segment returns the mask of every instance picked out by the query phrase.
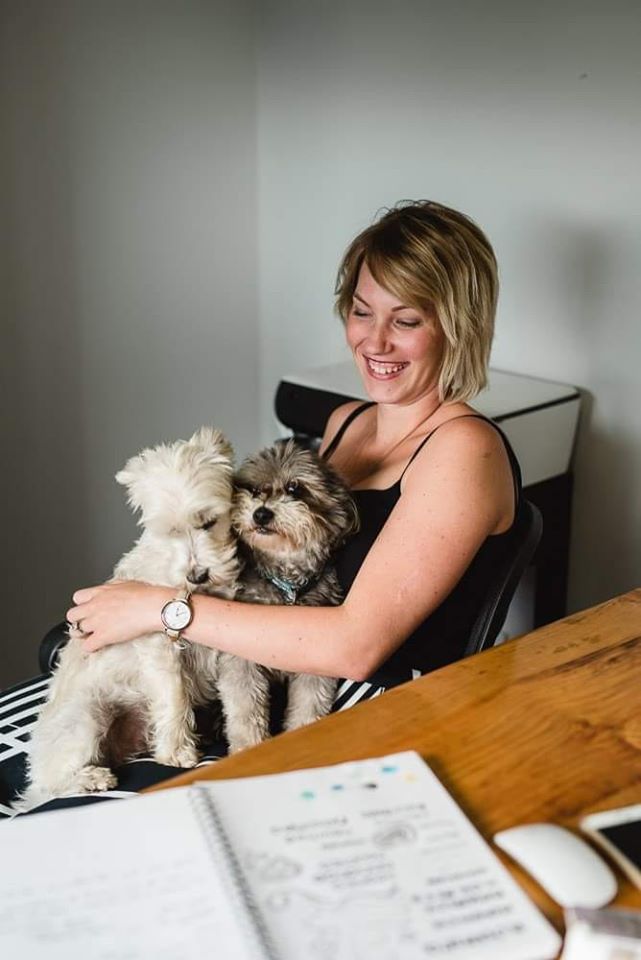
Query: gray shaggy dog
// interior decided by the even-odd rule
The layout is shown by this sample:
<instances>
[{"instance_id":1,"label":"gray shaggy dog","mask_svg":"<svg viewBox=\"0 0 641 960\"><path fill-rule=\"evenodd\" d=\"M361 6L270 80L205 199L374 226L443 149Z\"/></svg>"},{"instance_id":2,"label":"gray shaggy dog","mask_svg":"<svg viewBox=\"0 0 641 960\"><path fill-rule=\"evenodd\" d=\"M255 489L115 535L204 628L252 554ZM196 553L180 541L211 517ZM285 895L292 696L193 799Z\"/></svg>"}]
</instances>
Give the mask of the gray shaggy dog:
<instances>
[{"instance_id":1,"label":"gray shaggy dog","mask_svg":"<svg viewBox=\"0 0 641 960\"><path fill-rule=\"evenodd\" d=\"M247 603L334 606L343 599L331 561L332 554L358 527L358 513L349 492L337 475L318 455L290 441L281 441L249 457L241 464L234 481L236 490L232 512L232 525L239 539L238 548L243 565L236 599ZM332 678L270 670L251 662L234 657L234 665L227 663L224 676L218 676L219 694L224 707L227 738L233 751L259 743L269 735L269 706L270 680L274 678L288 681L288 699L284 725L287 731L309 723L328 713L332 705L336 681Z\"/></svg>"}]
</instances>

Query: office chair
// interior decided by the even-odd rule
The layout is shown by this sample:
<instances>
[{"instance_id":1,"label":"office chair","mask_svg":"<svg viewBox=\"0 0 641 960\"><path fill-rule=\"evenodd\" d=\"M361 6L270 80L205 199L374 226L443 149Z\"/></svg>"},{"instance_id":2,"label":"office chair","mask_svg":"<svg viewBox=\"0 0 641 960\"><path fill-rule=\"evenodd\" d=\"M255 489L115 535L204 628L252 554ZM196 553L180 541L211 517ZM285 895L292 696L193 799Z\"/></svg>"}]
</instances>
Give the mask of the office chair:
<instances>
[{"instance_id":1,"label":"office chair","mask_svg":"<svg viewBox=\"0 0 641 960\"><path fill-rule=\"evenodd\" d=\"M520 580L533 557L541 537L543 526L541 514L536 506L524 499L522 505L518 534L515 538L514 549L497 568L486 598L472 629L463 657L478 653L493 646L505 622L510 604Z\"/></svg>"}]
</instances>

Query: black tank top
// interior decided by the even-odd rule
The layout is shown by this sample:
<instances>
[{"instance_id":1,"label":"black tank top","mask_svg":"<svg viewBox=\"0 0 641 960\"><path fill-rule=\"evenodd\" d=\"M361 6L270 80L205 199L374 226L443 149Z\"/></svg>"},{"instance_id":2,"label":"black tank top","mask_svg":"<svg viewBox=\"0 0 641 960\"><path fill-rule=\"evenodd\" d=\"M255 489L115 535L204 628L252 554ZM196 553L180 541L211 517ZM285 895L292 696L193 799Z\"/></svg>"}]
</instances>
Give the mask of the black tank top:
<instances>
[{"instance_id":1,"label":"black tank top","mask_svg":"<svg viewBox=\"0 0 641 960\"><path fill-rule=\"evenodd\" d=\"M521 473L517 459L506 437L493 421L479 414L469 414L464 416L485 420L500 434L507 452L515 484L515 517L509 529L502 533L488 536L454 589L440 605L382 665L367 679L371 683L387 687L404 682L417 675L431 671L462 658L473 625L486 597L492 577L497 565L512 547L512 543L518 532L522 514ZM440 424L421 441L406 465L398 481L387 489L355 489L351 491L360 516L360 529L337 553L335 560L337 575L345 596L368 552L401 495L401 481L410 464L442 424ZM324 459L329 459L336 449L345 432L354 419L374 404L369 401L355 409L345 420L323 454Z\"/></svg>"}]
</instances>

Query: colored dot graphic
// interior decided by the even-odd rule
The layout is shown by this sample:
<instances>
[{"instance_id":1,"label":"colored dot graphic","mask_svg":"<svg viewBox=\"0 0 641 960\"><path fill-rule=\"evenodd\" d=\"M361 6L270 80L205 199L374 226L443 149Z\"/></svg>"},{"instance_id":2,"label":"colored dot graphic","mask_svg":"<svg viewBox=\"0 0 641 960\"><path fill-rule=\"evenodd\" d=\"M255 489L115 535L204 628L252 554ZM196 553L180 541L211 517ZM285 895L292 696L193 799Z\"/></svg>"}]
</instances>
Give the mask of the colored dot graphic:
<instances>
[{"instance_id":1,"label":"colored dot graphic","mask_svg":"<svg viewBox=\"0 0 641 960\"><path fill-rule=\"evenodd\" d=\"M330 783L328 790L335 793L343 792L349 787L360 787L361 789L372 790L378 789L381 784L371 780L366 782L348 784L341 782ZM408 782L415 782L417 779L416 773L408 772L403 773L402 769L396 764L382 764L379 769L380 773L384 775L401 774L403 779ZM318 792L308 789L300 792L300 798L304 800L312 800L316 798ZM349 778L358 780L358 771L346 773Z\"/></svg>"}]
</instances>

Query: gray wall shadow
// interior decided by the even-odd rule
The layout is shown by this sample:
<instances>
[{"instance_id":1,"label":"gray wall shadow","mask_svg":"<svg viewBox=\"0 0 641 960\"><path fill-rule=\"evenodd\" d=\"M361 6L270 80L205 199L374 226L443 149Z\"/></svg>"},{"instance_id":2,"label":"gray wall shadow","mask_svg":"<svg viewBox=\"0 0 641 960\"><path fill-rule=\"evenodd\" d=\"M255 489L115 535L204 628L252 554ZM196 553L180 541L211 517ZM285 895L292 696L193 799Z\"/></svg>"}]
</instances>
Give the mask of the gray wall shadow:
<instances>
[{"instance_id":1,"label":"gray wall shadow","mask_svg":"<svg viewBox=\"0 0 641 960\"><path fill-rule=\"evenodd\" d=\"M2 607L7 613L0 665L0 686L36 672L38 641L49 625L64 616L71 583L79 582L89 559L89 544L82 524L69 522L69 518L85 516L84 426L79 377L82 363L74 233L73 180L70 151L70 88L61 41L50 43L47 32L31 25L36 35L25 56L18 28L3 30L1 114L0 191L3 216L2 373L3 395L1 430L3 454L2 484L4 569L2 579Z\"/></svg>"}]
</instances>

